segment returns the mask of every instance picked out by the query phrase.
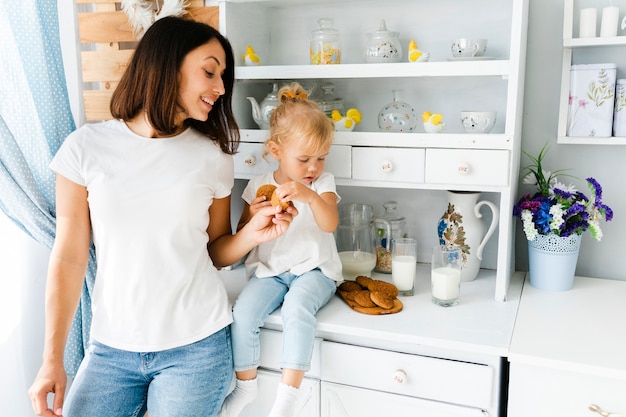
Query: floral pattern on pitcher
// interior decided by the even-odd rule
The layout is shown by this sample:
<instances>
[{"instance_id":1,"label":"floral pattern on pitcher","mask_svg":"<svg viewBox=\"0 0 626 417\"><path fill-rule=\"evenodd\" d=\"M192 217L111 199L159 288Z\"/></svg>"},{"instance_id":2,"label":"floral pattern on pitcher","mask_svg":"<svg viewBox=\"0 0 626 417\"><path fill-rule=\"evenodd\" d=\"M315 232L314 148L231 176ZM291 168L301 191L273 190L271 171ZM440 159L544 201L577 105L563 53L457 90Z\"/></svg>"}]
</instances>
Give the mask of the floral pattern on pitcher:
<instances>
[{"instance_id":1,"label":"floral pattern on pitcher","mask_svg":"<svg viewBox=\"0 0 626 417\"><path fill-rule=\"evenodd\" d=\"M462 251L463 264L465 263L470 252L470 247L466 242L466 238L464 226L462 225L463 217L460 213L455 211L455 206L448 202L448 207L438 222L438 231L439 243L448 247L459 247Z\"/></svg>"}]
</instances>

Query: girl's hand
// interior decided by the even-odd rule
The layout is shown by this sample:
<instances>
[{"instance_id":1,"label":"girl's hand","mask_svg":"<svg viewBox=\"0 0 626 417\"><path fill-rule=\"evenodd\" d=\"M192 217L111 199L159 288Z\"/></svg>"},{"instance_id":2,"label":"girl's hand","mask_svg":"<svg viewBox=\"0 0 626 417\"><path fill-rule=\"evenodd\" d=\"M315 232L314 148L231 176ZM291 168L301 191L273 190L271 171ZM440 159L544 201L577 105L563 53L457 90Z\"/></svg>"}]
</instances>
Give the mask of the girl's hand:
<instances>
[{"instance_id":1,"label":"girl's hand","mask_svg":"<svg viewBox=\"0 0 626 417\"><path fill-rule=\"evenodd\" d=\"M298 201L306 204L310 204L319 195L309 187L297 181L291 181L286 183L279 185L276 190L276 194L283 202L294 201Z\"/></svg>"},{"instance_id":2,"label":"girl's hand","mask_svg":"<svg viewBox=\"0 0 626 417\"><path fill-rule=\"evenodd\" d=\"M268 199L267 201L265 196L260 196L251 201L250 205L249 206L249 211L250 217L252 217L259 212L262 208L271 206L271 203Z\"/></svg>"}]
</instances>

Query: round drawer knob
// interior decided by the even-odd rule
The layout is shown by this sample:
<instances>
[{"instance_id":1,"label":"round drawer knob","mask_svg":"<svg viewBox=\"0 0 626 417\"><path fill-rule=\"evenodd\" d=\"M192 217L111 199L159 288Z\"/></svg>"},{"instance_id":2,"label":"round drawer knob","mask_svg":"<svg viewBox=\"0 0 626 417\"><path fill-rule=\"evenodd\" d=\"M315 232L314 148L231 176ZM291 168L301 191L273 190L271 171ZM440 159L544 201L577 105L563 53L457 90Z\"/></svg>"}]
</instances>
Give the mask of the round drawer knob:
<instances>
[{"instance_id":1,"label":"round drawer knob","mask_svg":"<svg viewBox=\"0 0 626 417\"><path fill-rule=\"evenodd\" d=\"M388 160L385 160L381 162L381 170L386 173L390 172L393 170L393 166L392 162Z\"/></svg>"},{"instance_id":2,"label":"round drawer knob","mask_svg":"<svg viewBox=\"0 0 626 417\"><path fill-rule=\"evenodd\" d=\"M398 384L403 384L407 382L408 377L405 371L401 369L396 369L398 370L394 371L393 377L393 381Z\"/></svg>"},{"instance_id":3,"label":"round drawer knob","mask_svg":"<svg viewBox=\"0 0 626 417\"><path fill-rule=\"evenodd\" d=\"M470 173L470 168L468 164L464 162L462 163L460 163L457 169L458 173L461 175L466 175Z\"/></svg>"},{"instance_id":4,"label":"round drawer knob","mask_svg":"<svg viewBox=\"0 0 626 417\"><path fill-rule=\"evenodd\" d=\"M256 165L256 157L251 155L246 157L245 156L244 163L247 168L248 167L252 167Z\"/></svg>"}]
</instances>

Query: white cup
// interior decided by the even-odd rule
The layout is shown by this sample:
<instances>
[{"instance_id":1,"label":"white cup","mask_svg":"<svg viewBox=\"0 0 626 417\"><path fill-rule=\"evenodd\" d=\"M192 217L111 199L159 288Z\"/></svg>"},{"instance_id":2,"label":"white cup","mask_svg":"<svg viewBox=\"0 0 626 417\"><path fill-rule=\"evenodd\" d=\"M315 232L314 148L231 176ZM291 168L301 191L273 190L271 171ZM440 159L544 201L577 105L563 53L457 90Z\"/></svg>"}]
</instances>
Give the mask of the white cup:
<instances>
[{"instance_id":1,"label":"white cup","mask_svg":"<svg viewBox=\"0 0 626 417\"><path fill-rule=\"evenodd\" d=\"M399 291L399 295L408 296L414 295L415 278L417 262L417 243L416 239L410 238L398 238L392 240L391 248L392 252L392 281Z\"/></svg>"},{"instance_id":2,"label":"white cup","mask_svg":"<svg viewBox=\"0 0 626 417\"><path fill-rule=\"evenodd\" d=\"M487 39L473 38L475 39L467 38L458 38L452 40L451 47L451 51L453 56L458 58L463 57L480 57L484 55L486 50L487 44Z\"/></svg>"},{"instance_id":3,"label":"white cup","mask_svg":"<svg viewBox=\"0 0 626 417\"><path fill-rule=\"evenodd\" d=\"M436 245L433 249L431 268L431 297L433 303L440 306L447 307L458 304L459 300L461 277L461 272L463 263L462 254L462 250L458 247L450 247L443 245Z\"/></svg>"},{"instance_id":4,"label":"white cup","mask_svg":"<svg viewBox=\"0 0 626 417\"><path fill-rule=\"evenodd\" d=\"M497 112L493 111L462 111L460 114L461 122L466 133L489 133L494 127L497 115Z\"/></svg>"}]
</instances>

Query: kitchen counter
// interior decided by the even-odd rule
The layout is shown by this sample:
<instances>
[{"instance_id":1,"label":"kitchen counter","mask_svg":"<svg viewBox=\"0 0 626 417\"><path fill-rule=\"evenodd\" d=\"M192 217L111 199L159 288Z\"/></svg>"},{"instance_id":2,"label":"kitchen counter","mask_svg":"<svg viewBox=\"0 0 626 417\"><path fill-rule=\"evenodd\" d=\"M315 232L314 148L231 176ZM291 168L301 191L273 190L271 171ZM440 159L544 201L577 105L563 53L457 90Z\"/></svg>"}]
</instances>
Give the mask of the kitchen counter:
<instances>
[{"instance_id":1,"label":"kitchen counter","mask_svg":"<svg viewBox=\"0 0 626 417\"><path fill-rule=\"evenodd\" d=\"M576 277L572 290L561 292L542 291L525 285L508 359L512 362L566 371L579 372L589 375L626 380L626 335L623 320L626 315L626 282L622 281L592 278Z\"/></svg>"},{"instance_id":2,"label":"kitchen counter","mask_svg":"<svg viewBox=\"0 0 626 417\"><path fill-rule=\"evenodd\" d=\"M482 270L475 281L461 283L460 303L453 307L445 308L434 305L430 299L430 264L418 264L415 295L408 297L398 297L404 305L403 310L393 315L372 316L355 312L337 296L318 312L317 336L326 340L409 353L439 355L446 351L461 352L470 356L474 354L507 357L520 299L524 274L516 271L511 280L507 302L495 301L493 297L496 275L494 270ZM220 272L232 303L245 283L244 269L239 267L232 270ZM276 311L267 320L264 327L273 330L282 330L280 312ZM390 275L374 273L372 278L390 281Z\"/></svg>"}]
</instances>

